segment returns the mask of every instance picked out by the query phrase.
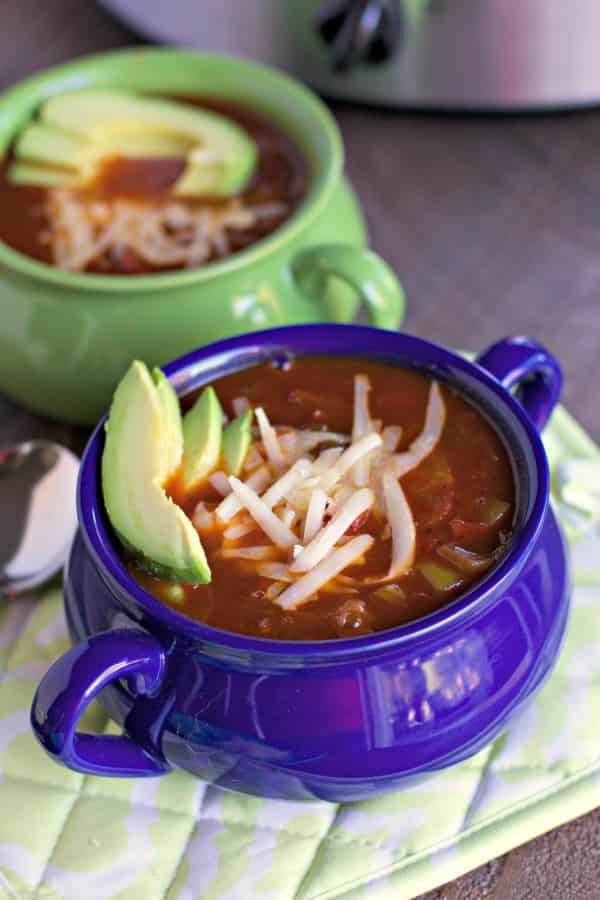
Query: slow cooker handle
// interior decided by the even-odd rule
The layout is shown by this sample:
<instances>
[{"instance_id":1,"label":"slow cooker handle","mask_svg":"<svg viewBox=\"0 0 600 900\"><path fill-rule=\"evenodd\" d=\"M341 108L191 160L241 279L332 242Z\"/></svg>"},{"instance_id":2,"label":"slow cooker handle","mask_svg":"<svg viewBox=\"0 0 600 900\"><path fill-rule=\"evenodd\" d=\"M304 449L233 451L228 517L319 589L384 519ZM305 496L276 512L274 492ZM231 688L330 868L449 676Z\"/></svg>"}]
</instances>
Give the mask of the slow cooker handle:
<instances>
[{"instance_id":1,"label":"slow cooker handle","mask_svg":"<svg viewBox=\"0 0 600 900\"><path fill-rule=\"evenodd\" d=\"M505 338L494 344L475 359L477 363L492 373L507 390L517 387L516 395L540 432L547 422L560 397L563 380L561 367L555 357L539 343L523 336Z\"/></svg>"},{"instance_id":2,"label":"slow cooker handle","mask_svg":"<svg viewBox=\"0 0 600 900\"><path fill-rule=\"evenodd\" d=\"M404 29L404 11L399 0L328 0L319 11L317 18L317 28L322 39L330 48L329 54L333 70L344 72L362 63L375 64L384 62L393 56L401 41Z\"/></svg>"},{"instance_id":3,"label":"slow cooker handle","mask_svg":"<svg viewBox=\"0 0 600 900\"><path fill-rule=\"evenodd\" d=\"M35 735L50 756L72 769L88 774L123 777L157 776L170 770L166 761L153 758L128 736L96 735L76 732L77 725L84 711L96 695L112 681L127 677L131 690L140 695L154 694L160 686L165 672L165 654L158 641L142 631L122 629L100 633L74 646L51 666L39 685L31 709L31 724Z\"/></svg>"}]
</instances>

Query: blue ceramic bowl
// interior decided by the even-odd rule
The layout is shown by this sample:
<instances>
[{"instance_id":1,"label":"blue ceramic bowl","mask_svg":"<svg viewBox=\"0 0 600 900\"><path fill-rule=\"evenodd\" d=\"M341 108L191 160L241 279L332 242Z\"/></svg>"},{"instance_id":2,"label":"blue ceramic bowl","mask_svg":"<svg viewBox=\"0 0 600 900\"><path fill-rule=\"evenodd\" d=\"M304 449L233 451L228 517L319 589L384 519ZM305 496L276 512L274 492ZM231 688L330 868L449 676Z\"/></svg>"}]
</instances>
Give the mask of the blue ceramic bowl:
<instances>
[{"instance_id":1,"label":"blue ceramic bowl","mask_svg":"<svg viewBox=\"0 0 600 900\"><path fill-rule=\"evenodd\" d=\"M549 473L539 434L560 394L560 367L542 347L522 337L503 340L472 363L439 346L410 336L359 326L319 325L290 327L246 335L204 347L165 368L178 392L183 394L226 373L285 353L366 356L422 370L462 391L495 425L511 454L517 485L516 532L509 551L482 582L441 610L410 624L373 635L326 642L280 642L228 633L188 620L144 592L124 569L103 510L99 477L104 428L98 426L84 454L78 491L80 529L67 564L65 591L66 612L74 647L52 666L39 688L32 707L32 726L43 747L58 761L78 771L115 776L158 775L178 766L214 784L262 796L347 801L383 792L463 760L495 738L546 677L556 659L567 619L569 587L564 545L548 503ZM76 731L81 713L98 692L111 717L123 726L122 737L94 736Z\"/></svg>"}]
</instances>

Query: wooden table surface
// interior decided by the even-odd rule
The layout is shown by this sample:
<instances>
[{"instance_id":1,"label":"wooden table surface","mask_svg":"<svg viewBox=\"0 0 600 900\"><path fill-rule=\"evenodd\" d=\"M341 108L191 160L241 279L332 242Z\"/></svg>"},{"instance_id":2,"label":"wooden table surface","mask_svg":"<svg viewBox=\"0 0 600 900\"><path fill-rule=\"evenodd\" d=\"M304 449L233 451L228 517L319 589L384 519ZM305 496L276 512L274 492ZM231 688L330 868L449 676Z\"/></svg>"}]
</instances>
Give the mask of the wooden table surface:
<instances>
[{"instance_id":1,"label":"wooden table surface","mask_svg":"<svg viewBox=\"0 0 600 900\"><path fill-rule=\"evenodd\" d=\"M417 116L337 105L333 108L346 140L347 169L366 211L373 248L385 256L404 282L409 301L405 330L449 345L478 350L506 334L525 333L542 340L561 360L566 375L565 404L599 441L598 364L600 346L600 110L550 116L481 117ZM444 887L426 894L422 900L597 900L600 895L600 809L519 848ZM86 0L0 0L0 90L28 74L80 54L135 43L136 38ZM0 396L0 443L32 436L47 436L81 449L87 433L35 417Z\"/></svg>"}]
</instances>

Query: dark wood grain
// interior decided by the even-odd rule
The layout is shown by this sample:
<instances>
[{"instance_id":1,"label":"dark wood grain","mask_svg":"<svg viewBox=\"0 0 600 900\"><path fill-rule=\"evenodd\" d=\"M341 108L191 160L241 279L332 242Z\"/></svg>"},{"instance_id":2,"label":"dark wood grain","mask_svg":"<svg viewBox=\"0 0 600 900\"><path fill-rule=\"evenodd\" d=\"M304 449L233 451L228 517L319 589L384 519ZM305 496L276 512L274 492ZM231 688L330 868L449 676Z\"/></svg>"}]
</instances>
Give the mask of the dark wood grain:
<instances>
[{"instance_id":1,"label":"dark wood grain","mask_svg":"<svg viewBox=\"0 0 600 900\"><path fill-rule=\"evenodd\" d=\"M338 105L334 108L346 142L348 171L366 211L373 247L389 261L405 283L410 304L405 329L440 342L476 350L508 333L527 333L543 341L561 359L566 375L565 402L596 438L600 440L600 417L596 364L600 349L600 112L526 117L464 117L407 115ZM600 894L600 810L596 811L541 837L425 896L421 900L596 900ZM110 20L91 3L72 0L0 0L0 89L39 69L74 56L136 42L135 37ZM0 398L0 443L32 436L48 436L81 450L87 432L34 417L7 400Z\"/></svg>"},{"instance_id":2,"label":"dark wood grain","mask_svg":"<svg viewBox=\"0 0 600 900\"><path fill-rule=\"evenodd\" d=\"M600 167L595 163L593 147L600 136L600 114L596 112L533 117L451 117L409 116L345 108L337 111L348 149L348 169L359 190L369 222L373 246L391 262L403 280L410 300L406 329L438 341L475 350L507 333L526 333L544 342L561 360L566 374L565 403L596 437L600 438L600 407L595 401L596 389L588 375L598 354L600 314L597 297L600 281Z\"/></svg>"}]
</instances>

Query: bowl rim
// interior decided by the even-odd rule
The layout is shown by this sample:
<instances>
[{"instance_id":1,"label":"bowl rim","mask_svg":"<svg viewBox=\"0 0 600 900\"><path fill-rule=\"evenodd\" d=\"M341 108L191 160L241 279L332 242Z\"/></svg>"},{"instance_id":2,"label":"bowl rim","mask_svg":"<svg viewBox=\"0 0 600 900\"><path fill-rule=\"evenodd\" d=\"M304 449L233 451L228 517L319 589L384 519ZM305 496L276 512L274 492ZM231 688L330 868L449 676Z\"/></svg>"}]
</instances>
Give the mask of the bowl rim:
<instances>
[{"instance_id":1,"label":"bowl rim","mask_svg":"<svg viewBox=\"0 0 600 900\"><path fill-rule=\"evenodd\" d=\"M510 550L489 575L448 604L421 618L386 630L356 637L313 641L294 641L255 637L222 630L193 620L167 606L140 587L120 561L106 520L101 496L100 467L105 415L92 434L83 454L77 489L78 520L84 541L97 566L119 592L172 633L184 634L208 647L231 653L265 657L271 659L308 657L313 661L331 662L377 650L393 648L458 623L474 610L480 610L514 579L524 564L543 526L549 495L549 469L540 434L519 401L487 369L440 345L412 335L355 324L312 324L285 326L226 339L199 348L169 363L164 369L179 394L195 388L189 384L206 367L221 357L224 370L233 371L242 351L254 350L257 363L264 359L264 350L289 347L299 354L318 355L311 347L315 344L338 348L344 343L351 349L355 343L369 344L371 349L360 348L356 356L408 356L393 344L401 341L417 363L420 355L438 356L438 363L469 375L501 401L507 414L516 418L527 437L532 453L538 482L528 513ZM351 355L340 350L333 355Z\"/></svg>"},{"instance_id":2,"label":"bowl rim","mask_svg":"<svg viewBox=\"0 0 600 900\"><path fill-rule=\"evenodd\" d=\"M327 204L343 173L344 149L338 125L326 105L312 90L286 74L256 61L234 56L175 48L133 47L86 55L66 63L48 68L21 81L0 95L0 122L10 116L17 119L23 104L35 100L35 106L69 81L86 78L85 86L95 87L95 69L117 61L132 64L143 57L159 64L173 60L190 65L207 65L227 70L228 79L234 70L237 78L259 80L282 94L281 105L296 101L311 116L322 140L326 156L321 172L311 178L307 193L290 217L270 235L222 260L217 260L195 268L143 275L105 275L96 273L70 272L40 261L16 250L0 239L0 265L35 279L72 289L120 294L124 292L135 294L196 284L237 270L279 250L313 222ZM312 134L307 132L307 140L314 141Z\"/></svg>"}]
</instances>

